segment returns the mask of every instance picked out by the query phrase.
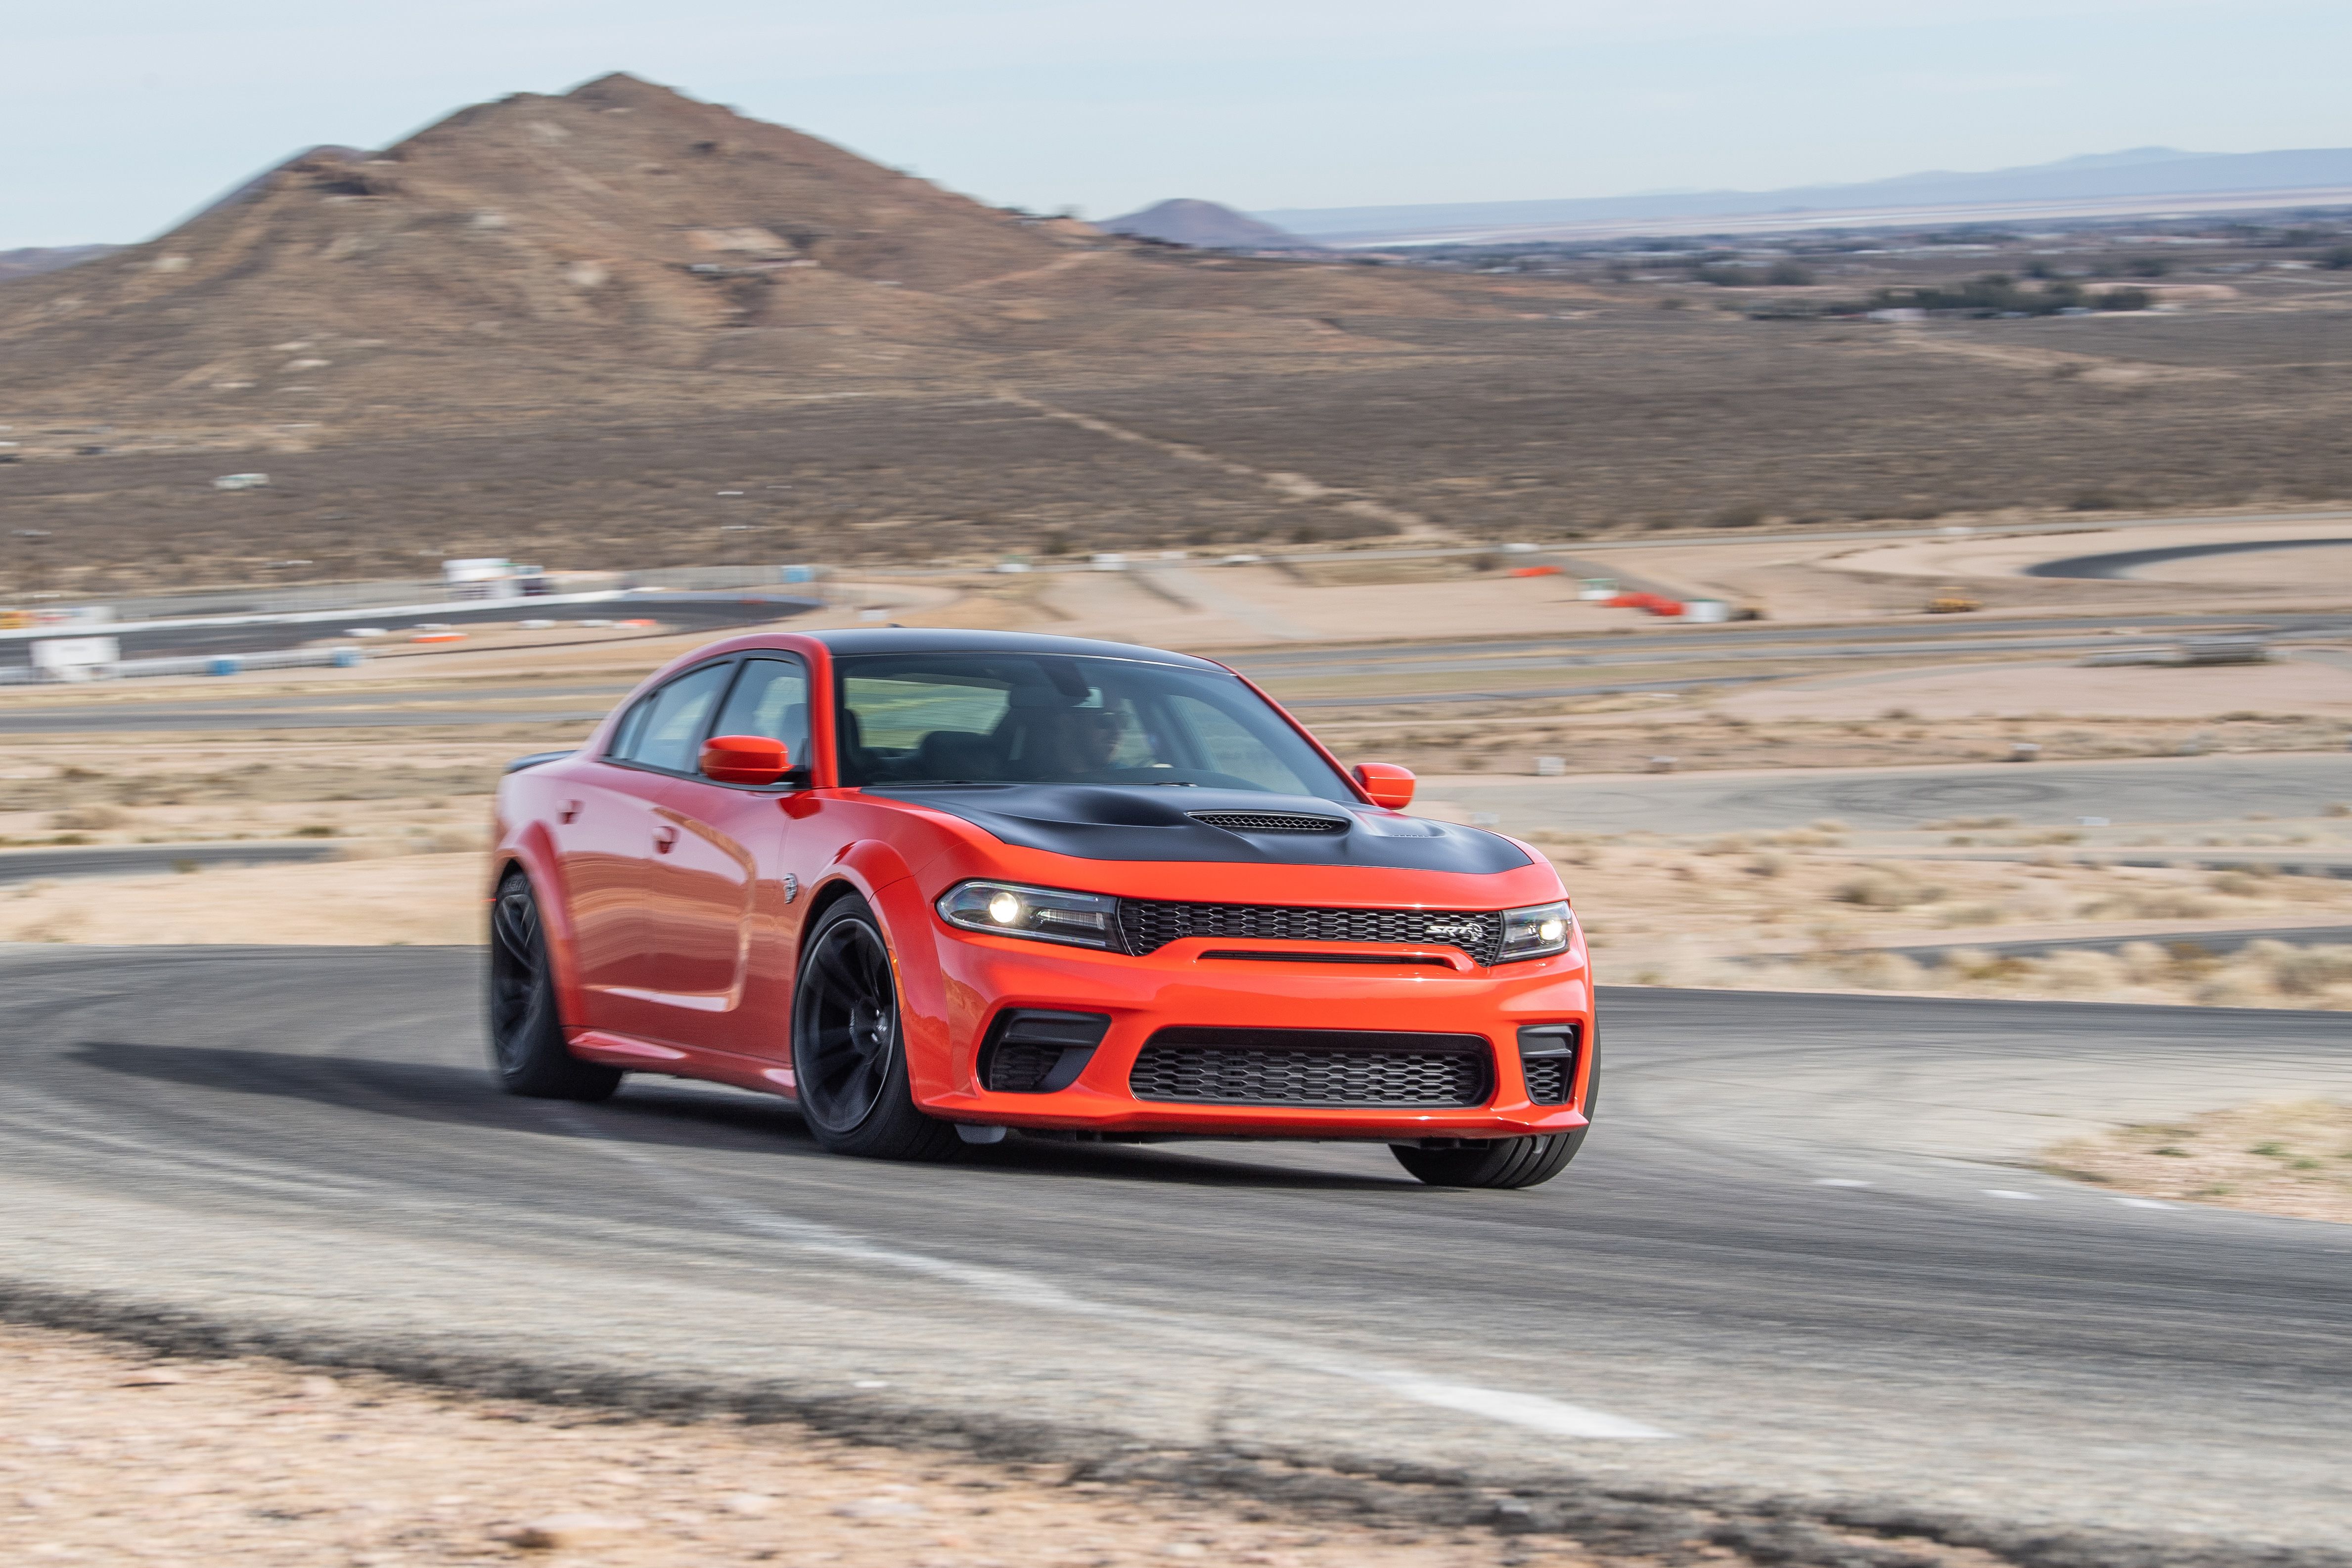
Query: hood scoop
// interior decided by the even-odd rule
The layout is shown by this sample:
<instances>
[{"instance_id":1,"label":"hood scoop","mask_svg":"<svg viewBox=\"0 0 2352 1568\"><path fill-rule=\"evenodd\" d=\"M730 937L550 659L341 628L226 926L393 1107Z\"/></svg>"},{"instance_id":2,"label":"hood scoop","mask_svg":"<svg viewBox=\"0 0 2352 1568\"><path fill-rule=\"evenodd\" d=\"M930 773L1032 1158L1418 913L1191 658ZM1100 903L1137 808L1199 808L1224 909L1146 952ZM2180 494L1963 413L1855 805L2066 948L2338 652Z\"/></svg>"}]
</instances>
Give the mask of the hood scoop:
<instances>
[{"instance_id":1,"label":"hood scoop","mask_svg":"<svg viewBox=\"0 0 2352 1568\"><path fill-rule=\"evenodd\" d=\"M1335 816L1276 811L1225 810L1198 810L1186 813L1194 821L1234 832L1251 833L1340 833L1349 831L1349 820Z\"/></svg>"},{"instance_id":2,"label":"hood scoop","mask_svg":"<svg viewBox=\"0 0 2352 1568\"><path fill-rule=\"evenodd\" d=\"M1484 831L1312 796L1208 788L1074 784L908 784L864 786L864 794L961 818L1008 844L1083 860L1339 866L1490 874L1529 865L1529 857L1508 840Z\"/></svg>"}]
</instances>

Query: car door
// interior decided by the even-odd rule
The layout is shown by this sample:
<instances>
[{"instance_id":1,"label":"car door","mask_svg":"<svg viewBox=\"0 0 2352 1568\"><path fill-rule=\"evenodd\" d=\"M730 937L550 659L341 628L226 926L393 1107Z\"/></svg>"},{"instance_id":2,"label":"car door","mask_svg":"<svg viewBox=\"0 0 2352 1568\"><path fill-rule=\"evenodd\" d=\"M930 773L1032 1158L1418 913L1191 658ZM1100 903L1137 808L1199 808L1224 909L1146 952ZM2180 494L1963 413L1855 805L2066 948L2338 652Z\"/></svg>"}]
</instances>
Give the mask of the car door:
<instances>
[{"instance_id":1,"label":"car door","mask_svg":"<svg viewBox=\"0 0 2352 1568\"><path fill-rule=\"evenodd\" d=\"M625 717L605 754L568 779L558 803L556 836L575 936L585 1026L644 1036L665 1014L653 1001L656 985L658 866L675 848L681 829L659 810L684 766L690 766L734 669L731 659L691 668L640 699Z\"/></svg>"},{"instance_id":2,"label":"car door","mask_svg":"<svg viewBox=\"0 0 2352 1568\"><path fill-rule=\"evenodd\" d=\"M669 1013L665 1039L753 1058L789 1059L789 997L794 932L803 908L798 896L811 869L790 866L791 820L780 798L802 788L809 756L808 682L804 664L795 656L779 653L746 656L709 734L761 736L782 741L795 773L779 786L733 786L696 775L675 780L656 805L656 813L677 831L673 847L655 863L652 988Z\"/></svg>"}]
</instances>

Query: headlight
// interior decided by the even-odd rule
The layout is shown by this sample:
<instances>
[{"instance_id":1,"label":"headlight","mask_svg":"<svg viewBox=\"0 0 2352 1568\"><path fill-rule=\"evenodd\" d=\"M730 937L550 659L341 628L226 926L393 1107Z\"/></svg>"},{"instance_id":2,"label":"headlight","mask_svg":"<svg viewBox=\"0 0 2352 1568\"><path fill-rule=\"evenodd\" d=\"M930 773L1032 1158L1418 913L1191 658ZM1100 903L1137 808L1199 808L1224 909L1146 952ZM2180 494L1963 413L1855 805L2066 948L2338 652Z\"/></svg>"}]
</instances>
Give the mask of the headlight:
<instances>
[{"instance_id":1,"label":"headlight","mask_svg":"<svg viewBox=\"0 0 2352 1568\"><path fill-rule=\"evenodd\" d=\"M1118 946L1115 897L983 881L959 883L940 897L935 907L947 923L969 930L1103 948Z\"/></svg>"},{"instance_id":2,"label":"headlight","mask_svg":"<svg viewBox=\"0 0 2352 1568\"><path fill-rule=\"evenodd\" d=\"M1564 902L1506 911L1503 917L1503 938L1498 961L1505 962L1552 956L1567 950L1575 920L1569 904Z\"/></svg>"}]
</instances>

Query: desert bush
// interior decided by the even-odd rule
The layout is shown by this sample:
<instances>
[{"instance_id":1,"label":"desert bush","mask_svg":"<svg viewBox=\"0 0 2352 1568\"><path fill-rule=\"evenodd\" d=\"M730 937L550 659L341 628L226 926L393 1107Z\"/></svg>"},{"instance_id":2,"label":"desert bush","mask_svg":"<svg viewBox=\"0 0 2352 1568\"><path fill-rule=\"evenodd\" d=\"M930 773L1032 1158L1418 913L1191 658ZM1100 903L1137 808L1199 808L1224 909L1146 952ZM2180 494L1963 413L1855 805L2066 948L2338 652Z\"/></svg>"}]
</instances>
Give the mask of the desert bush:
<instances>
[{"instance_id":1,"label":"desert bush","mask_svg":"<svg viewBox=\"0 0 2352 1568\"><path fill-rule=\"evenodd\" d=\"M2293 947L2282 943L2263 941L2247 945L2246 956L2267 967L2274 989L2290 996L2312 996L2336 985L2352 981L2352 946Z\"/></svg>"},{"instance_id":2,"label":"desert bush","mask_svg":"<svg viewBox=\"0 0 2352 1568\"><path fill-rule=\"evenodd\" d=\"M1868 908L1902 908L1939 899L1946 890L1933 884L1924 883L1906 873L1891 870L1872 870L1844 881L1832 889L1833 899Z\"/></svg>"},{"instance_id":3,"label":"desert bush","mask_svg":"<svg viewBox=\"0 0 2352 1568\"><path fill-rule=\"evenodd\" d=\"M2044 956L2038 962L2034 977L2049 989L2071 995L2100 995L2118 988L2127 977L2127 967L2115 956L2094 951L2059 951Z\"/></svg>"},{"instance_id":4,"label":"desert bush","mask_svg":"<svg viewBox=\"0 0 2352 1568\"><path fill-rule=\"evenodd\" d=\"M102 804L87 804L55 812L48 821L52 830L83 831L100 831L123 826L131 821L131 815L115 807Z\"/></svg>"},{"instance_id":5,"label":"desert bush","mask_svg":"<svg viewBox=\"0 0 2352 1568\"><path fill-rule=\"evenodd\" d=\"M1927 982L1927 972L1916 962L1903 955L1885 952L1870 952L1854 956L1840 962L1840 971L1848 982L1864 988L1892 990L1922 988Z\"/></svg>"}]
</instances>

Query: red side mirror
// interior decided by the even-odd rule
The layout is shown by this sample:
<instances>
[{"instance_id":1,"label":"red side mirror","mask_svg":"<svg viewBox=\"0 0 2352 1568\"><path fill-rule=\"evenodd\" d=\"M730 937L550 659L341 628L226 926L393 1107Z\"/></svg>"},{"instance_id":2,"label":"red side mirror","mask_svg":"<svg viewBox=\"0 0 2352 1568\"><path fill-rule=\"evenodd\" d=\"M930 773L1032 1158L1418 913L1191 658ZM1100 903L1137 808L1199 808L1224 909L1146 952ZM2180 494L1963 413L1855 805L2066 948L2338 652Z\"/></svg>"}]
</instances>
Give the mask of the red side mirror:
<instances>
[{"instance_id":1,"label":"red side mirror","mask_svg":"<svg viewBox=\"0 0 2352 1568\"><path fill-rule=\"evenodd\" d=\"M699 765L702 774L718 782L757 786L775 784L789 771L789 755L783 742L764 737L739 735L711 737L702 747Z\"/></svg>"},{"instance_id":2,"label":"red side mirror","mask_svg":"<svg viewBox=\"0 0 2352 1568\"><path fill-rule=\"evenodd\" d=\"M1414 795L1415 779L1411 770L1401 766L1382 763L1362 763L1352 768L1353 777L1376 805L1393 810L1409 806Z\"/></svg>"}]
</instances>

